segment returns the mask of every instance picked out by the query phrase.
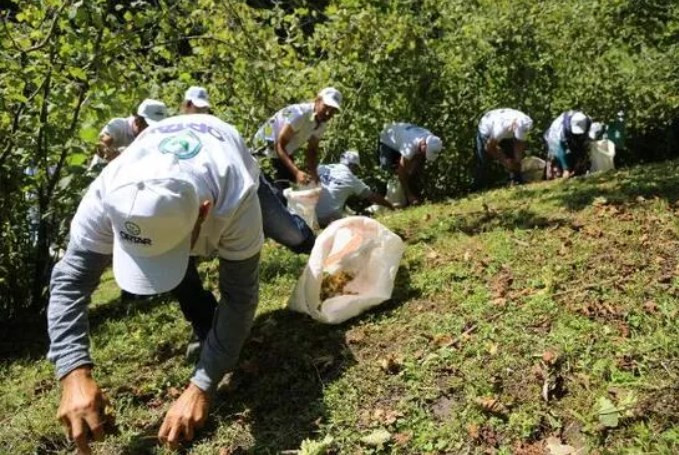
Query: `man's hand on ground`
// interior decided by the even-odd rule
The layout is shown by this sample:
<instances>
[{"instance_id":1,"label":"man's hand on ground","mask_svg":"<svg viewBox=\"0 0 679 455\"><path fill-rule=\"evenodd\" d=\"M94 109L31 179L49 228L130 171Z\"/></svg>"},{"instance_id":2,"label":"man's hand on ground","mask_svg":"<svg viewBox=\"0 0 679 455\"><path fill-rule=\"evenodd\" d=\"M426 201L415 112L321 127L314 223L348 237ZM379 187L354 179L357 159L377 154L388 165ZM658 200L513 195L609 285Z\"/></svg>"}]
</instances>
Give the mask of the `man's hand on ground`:
<instances>
[{"instance_id":1,"label":"man's hand on ground","mask_svg":"<svg viewBox=\"0 0 679 455\"><path fill-rule=\"evenodd\" d=\"M182 394L171 406L167 413L159 431L158 436L160 441L167 444L173 449L178 448L180 442L185 441L191 441L194 436L194 431L201 428L205 422L209 408L210 402L208 394L193 384L192 382Z\"/></svg>"},{"instance_id":2,"label":"man's hand on ground","mask_svg":"<svg viewBox=\"0 0 679 455\"><path fill-rule=\"evenodd\" d=\"M88 439L90 435L97 441L103 439L104 433L103 427L105 422L104 413L105 400L101 391L92 377L90 366L85 366L73 370L61 380L62 391L61 402L58 410L57 417L65 427L68 437L75 442L78 452L82 454L90 454Z\"/></svg>"}]
</instances>

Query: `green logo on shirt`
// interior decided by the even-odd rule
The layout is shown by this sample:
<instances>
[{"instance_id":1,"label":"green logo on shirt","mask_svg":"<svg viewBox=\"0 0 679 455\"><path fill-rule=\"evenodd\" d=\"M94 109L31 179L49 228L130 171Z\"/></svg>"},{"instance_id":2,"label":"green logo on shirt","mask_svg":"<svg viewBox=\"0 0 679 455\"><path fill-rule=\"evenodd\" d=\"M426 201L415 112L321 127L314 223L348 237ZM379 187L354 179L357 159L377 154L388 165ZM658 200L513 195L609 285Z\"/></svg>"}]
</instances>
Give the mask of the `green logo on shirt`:
<instances>
[{"instance_id":1,"label":"green logo on shirt","mask_svg":"<svg viewBox=\"0 0 679 455\"><path fill-rule=\"evenodd\" d=\"M126 221L124 224L125 229L128 233L136 236L140 234L141 232L141 228L136 224L130 221Z\"/></svg>"},{"instance_id":2,"label":"green logo on shirt","mask_svg":"<svg viewBox=\"0 0 679 455\"><path fill-rule=\"evenodd\" d=\"M197 135L190 131L184 131L177 135L166 138L160 143L158 147L161 153L167 153L175 155L179 159L189 159L197 155L202 148L202 144Z\"/></svg>"}]
</instances>

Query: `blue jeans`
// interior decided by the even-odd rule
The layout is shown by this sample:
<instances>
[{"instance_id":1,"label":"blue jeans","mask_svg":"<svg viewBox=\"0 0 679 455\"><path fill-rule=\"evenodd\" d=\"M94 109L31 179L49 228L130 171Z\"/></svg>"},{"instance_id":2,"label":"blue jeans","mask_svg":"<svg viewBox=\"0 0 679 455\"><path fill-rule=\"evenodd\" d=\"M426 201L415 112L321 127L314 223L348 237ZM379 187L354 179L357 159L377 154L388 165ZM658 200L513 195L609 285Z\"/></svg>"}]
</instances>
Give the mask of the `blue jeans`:
<instances>
[{"instance_id":1,"label":"blue jeans","mask_svg":"<svg viewBox=\"0 0 679 455\"><path fill-rule=\"evenodd\" d=\"M313 232L301 217L292 214L287 210L285 199L280 190L273 185L268 179L260 175L258 194L261 208L264 235L289 249L296 254L309 254L315 242L315 236Z\"/></svg>"}]
</instances>

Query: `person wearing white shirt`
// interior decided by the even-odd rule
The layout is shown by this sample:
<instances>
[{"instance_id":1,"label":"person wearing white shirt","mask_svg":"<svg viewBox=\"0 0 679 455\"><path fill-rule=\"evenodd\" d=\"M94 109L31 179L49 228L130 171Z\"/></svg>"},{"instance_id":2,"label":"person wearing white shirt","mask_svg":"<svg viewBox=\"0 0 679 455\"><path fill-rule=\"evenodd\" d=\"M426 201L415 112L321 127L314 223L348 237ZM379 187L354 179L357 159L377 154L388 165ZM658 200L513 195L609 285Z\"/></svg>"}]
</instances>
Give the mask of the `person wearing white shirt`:
<instances>
[{"instance_id":1,"label":"person wearing white shirt","mask_svg":"<svg viewBox=\"0 0 679 455\"><path fill-rule=\"evenodd\" d=\"M344 209L347 199L352 195L386 207L393 209L393 205L382 196L372 191L356 174L360 165L360 155L354 151L345 151L340 158L340 164L318 165L318 173L321 185L321 193L316 208L316 213L320 227L325 227L332 222L344 216Z\"/></svg>"},{"instance_id":2,"label":"person wearing white shirt","mask_svg":"<svg viewBox=\"0 0 679 455\"><path fill-rule=\"evenodd\" d=\"M210 115L196 114L169 118L146 129L123 154L107 166L88 188L71 223L70 240L66 254L53 268L47 314L50 343L48 358L55 363L57 376L61 383L61 397L58 416L81 453L89 453L88 438L102 439L104 398L93 376L88 337L87 306L103 272L111 263L115 280L121 288L138 295L150 295L171 291L176 295L196 334L204 340L199 360L188 386L167 412L158 434L160 440L171 445L193 438L194 431L205 422L213 391L226 372L233 369L252 325L258 301L259 256L263 241L261 214L257 194L259 167L235 128ZM197 274L192 256L215 256L219 257L220 302L191 277Z\"/></svg>"},{"instance_id":3,"label":"person wearing white shirt","mask_svg":"<svg viewBox=\"0 0 679 455\"><path fill-rule=\"evenodd\" d=\"M573 110L569 110L559 115L552 123L544 135L548 150L548 164L546 177L550 179L559 177L568 178L574 175L583 174L587 169L588 147L591 140L589 134L592 123L591 118L582 112Z\"/></svg>"},{"instance_id":4,"label":"person wearing white shirt","mask_svg":"<svg viewBox=\"0 0 679 455\"><path fill-rule=\"evenodd\" d=\"M115 118L109 121L100 132L99 139L96 149L96 153L88 169L97 173L110 161L116 158L124 149L130 145L139 134L146 128L167 117L167 107L163 102L151 99L146 99L138 106L136 114L125 118Z\"/></svg>"},{"instance_id":5,"label":"person wearing white shirt","mask_svg":"<svg viewBox=\"0 0 679 455\"><path fill-rule=\"evenodd\" d=\"M393 123L385 127L379 136L378 151L380 165L385 171L395 172L399 179L408 203L415 205L421 203L413 191L412 184L414 177L422 168L425 160L431 162L436 160L442 148L442 140L425 128L407 123Z\"/></svg>"},{"instance_id":6,"label":"person wearing white shirt","mask_svg":"<svg viewBox=\"0 0 679 455\"><path fill-rule=\"evenodd\" d=\"M285 107L279 111L262 125L256 133L254 139L257 151L263 150L266 156L270 158L274 169L273 182L281 191L289 186L289 182L301 184L306 184L312 181L319 181L315 171L318 164L318 146L328 122L339 112L342 99L341 93L333 87L328 87L321 90L313 102L296 104ZM306 144L306 165L309 173L303 171L294 163L293 156L296 151Z\"/></svg>"},{"instance_id":7,"label":"person wearing white shirt","mask_svg":"<svg viewBox=\"0 0 679 455\"><path fill-rule=\"evenodd\" d=\"M477 163L475 179L475 186L479 188L485 185L488 157L501 163L508 172L512 183L523 183L521 172L521 163L525 150L525 142L528 134L533 126L533 121L529 116L518 110L506 108L487 111L480 120L476 138L476 149Z\"/></svg>"},{"instance_id":8,"label":"person wearing white shirt","mask_svg":"<svg viewBox=\"0 0 679 455\"><path fill-rule=\"evenodd\" d=\"M203 87L197 86L191 86L186 92L180 108L181 113L186 114L209 113L211 107L207 90Z\"/></svg>"}]
</instances>

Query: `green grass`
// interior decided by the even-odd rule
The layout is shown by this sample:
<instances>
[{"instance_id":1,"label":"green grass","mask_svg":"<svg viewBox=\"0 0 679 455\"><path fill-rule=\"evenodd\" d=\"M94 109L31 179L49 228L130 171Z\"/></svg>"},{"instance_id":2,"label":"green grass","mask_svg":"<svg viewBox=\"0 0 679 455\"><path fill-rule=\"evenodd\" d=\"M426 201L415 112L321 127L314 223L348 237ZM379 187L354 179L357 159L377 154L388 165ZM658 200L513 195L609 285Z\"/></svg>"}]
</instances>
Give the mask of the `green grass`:
<instances>
[{"instance_id":1,"label":"green grass","mask_svg":"<svg viewBox=\"0 0 679 455\"><path fill-rule=\"evenodd\" d=\"M242 353L240 367L222 384L206 427L186 452L200 454L271 453L299 449L303 441L332 437L329 453L459 453L544 454L550 436L585 453L678 453L679 429L677 298L679 294L679 162L670 162L565 182L552 182L498 190L458 200L387 214L380 219L407 242L392 301L341 326L325 326L284 308L306 259L269 244L263 253L261 302L251 338ZM112 400L118 431L94 447L101 454L164 453L153 439L165 411L192 372L182 356L190 331L175 302L168 299L122 304L117 298L118 292L109 274L102 282L91 309L92 343L96 378ZM59 391L50 366L35 348L4 362L0 368L0 453L66 453L72 450L55 419ZM611 401L619 418L615 426L604 426L607 415L601 415L601 398ZM379 447L361 440L379 430L388 430L389 440ZM217 281L214 263L202 266L208 283ZM542 397L544 387L550 388L547 401Z\"/></svg>"}]
</instances>

